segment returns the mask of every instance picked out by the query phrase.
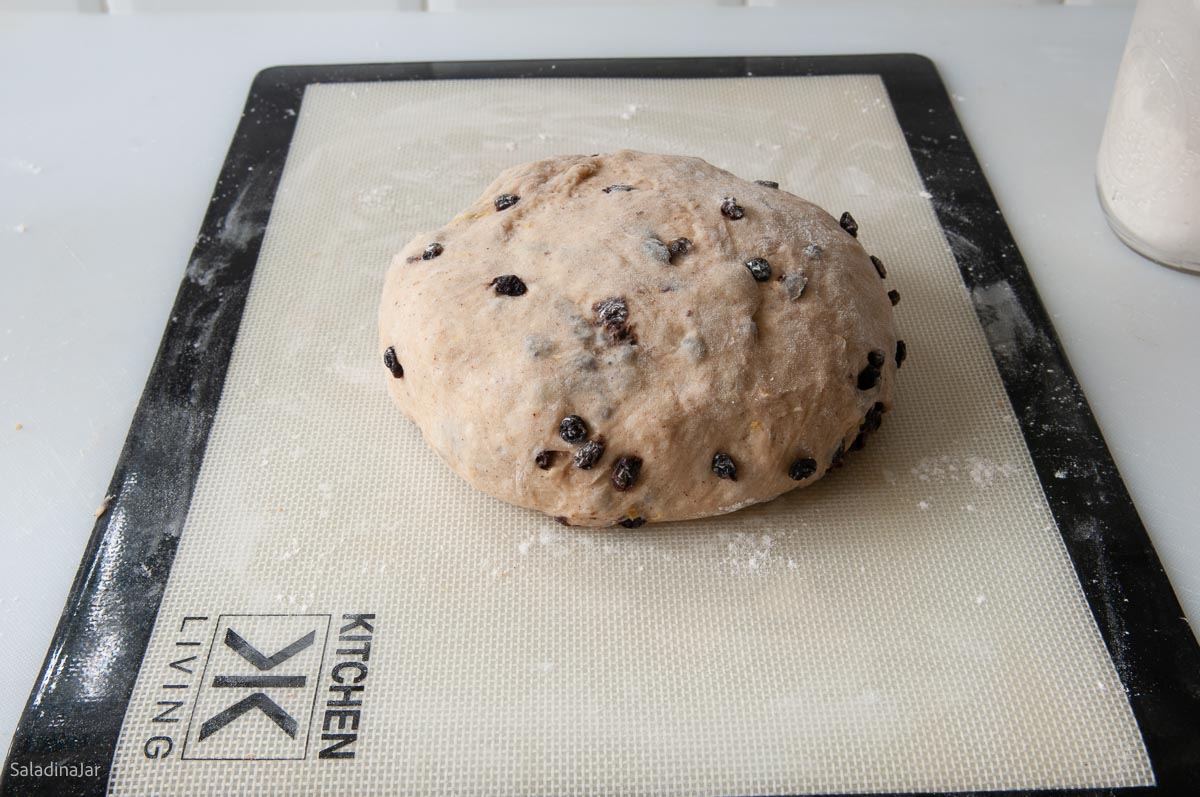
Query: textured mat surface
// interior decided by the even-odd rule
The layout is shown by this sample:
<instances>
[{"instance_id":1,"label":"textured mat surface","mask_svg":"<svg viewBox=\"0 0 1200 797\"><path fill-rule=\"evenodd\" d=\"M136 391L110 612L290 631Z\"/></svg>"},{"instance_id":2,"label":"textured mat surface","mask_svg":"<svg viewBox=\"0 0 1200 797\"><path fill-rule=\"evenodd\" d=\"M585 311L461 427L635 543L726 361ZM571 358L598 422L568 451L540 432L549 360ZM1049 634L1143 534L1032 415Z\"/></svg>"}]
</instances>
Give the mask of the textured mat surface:
<instances>
[{"instance_id":1,"label":"textured mat surface","mask_svg":"<svg viewBox=\"0 0 1200 797\"><path fill-rule=\"evenodd\" d=\"M290 793L531 794L743 794L1135 785L1154 782L1138 730L1044 498L971 303L878 78L854 76L701 80L426 81L309 86L277 196L192 505L112 767L112 794ZM886 261L910 358L900 374L897 404L867 448L815 487L721 518L625 531L574 530L475 492L444 467L386 398L374 324L380 284L392 254L415 233L453 217L505 166L548 155L626 148L697 155L749 179L768 178L834 212L853 211L866 248ZM172 755L150 758L151 738L170 729ZM251 235L233 207L224 234ZM321 750L354 754L353 760L321 758ZM343 619L345 613L374 613L368 622Z\"/></svg>"}]
</instances>

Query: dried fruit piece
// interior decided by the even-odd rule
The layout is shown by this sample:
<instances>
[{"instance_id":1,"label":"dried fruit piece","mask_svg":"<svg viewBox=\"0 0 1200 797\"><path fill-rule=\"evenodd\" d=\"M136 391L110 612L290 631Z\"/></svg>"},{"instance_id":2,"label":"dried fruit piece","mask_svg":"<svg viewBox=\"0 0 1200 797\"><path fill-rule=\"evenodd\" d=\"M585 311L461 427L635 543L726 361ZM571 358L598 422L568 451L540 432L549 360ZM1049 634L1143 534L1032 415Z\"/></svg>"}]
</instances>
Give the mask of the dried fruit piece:
<instances>
[{"instance_id":1,"label":"dried fruit piece","mask_svg":"<svg viewBox=\"0 0 1200 797\"><path fill-rule=\"evenodd\" d=\"M613 297L596 303L592 308L595 315L595 323L603 328L610 340L614 343L628 340L631 344L636 344L637 340L631 327L627 325L628 315L628 309L624 299L620 297Z\"/></svg>"},{"instance_id":2,"label":"dried fruit piece","mask_svg":"<svg viewBox=\"0 0 1200 797\"><path fill-rule=\"evenodd\" d=\"M850 448L851 451L855 451L862 450L865 446L865 435L863 432L859 432L851 443Z\"/></svg>"},{"instance_id":3,"label":"dried fruit piece","mask_svg":"<svg viewBox=\"0 0 1200 797\"><path fill-rule=\"evenodd\" d=\"M788 477L796 481L800 481L809 478L815 474L818 466L816 460L809 458L801 458L794 461L790 466L788 470Z\"/></svg>"},{"instance_id":4,"label":"dried fruit piece","mask_svg":"<svg viewBox=\"0 0 1200 797\"><path fill-rule=\"evenodd\" d=\"M779 183L775 181L767 180L754 180L754 183L763 186L774 189L779 189Z\"/></svg>"},{"instance_id":5,"label":"dried fruit piece","mask_svg":"<svg viewBox=\"0 0 1200 797\"><path fill-rule=\"evenodd\" d=\"M728 218L734 220L738 220L744 217L745 212L743 207L737 203L736 197L728 196L723 198L720 208L721 213Z\"/></svg>"},{"instance_id":6,"label":"dried fruit piece","mask_svg":"<svg viewBox=\"0 0 1200 797\"><path fill-rule=\"evenodd\" d=\"M687 254L693 243L687 238L681 237L671 241L668 245L668 250L670 259Z\"/></svg>"},{"instance_id":7,"label":"dried fruit piece","mask_svg":"<svg viewBox=\"0 0 1200 797\"><path fill-rule=\"evenodd\" d=\"M857 237L859 229L858 224L848 211L843 213L839 220L840 226L849 234L854 237Z\"/></svg>"},{"instance_id":8,"label":"dried fruit piece","mask_svg":"<svg viewBox=\"0 0 1200 797\"><path fill-rule=\"evenodd\" d=\"M520 296L525 294L527 290L526 284L516 275L509 274L499 276L493 279L490 284L494 289L497 294L515 297Z\"/></svg>"},{"instance_id":9,"label":"dried fruit piece","mask_svg":"<svg viewBox=\"0 0 1200 797\"><path fill-rule=\"evenodd\" d=\"M668 246L661 241L655 238L649 238L643 244L643 251L652 259L662 263L669 263L671 259L671 254Z\"/></svg>"},{"instance_id":10,"label":"dried fruit piece","mask_svg":"<svg viewBox=\"0 0 1200 797\"><path fill-rule=\"evenodd\" d=\"M881 279L886 278L887 274L886 269L882 261L877 256L869 255L870 259Z\"/></svg>"},{"instance_id":11,"label":"dried fruit piece","mask_svg":"<svg viewBox=\"0 0 1200 797\"><path fill-rule=\"evenodd\" d=\"M883 413L887 410L882 402L876 402L873 406L867 413L860 427L860 432L872 433L881 427Z\"/></svg>"},{"instance_id":12,"label":"dried fruit piece","mask_svg":"<svg viewBox=\"0 0 1200 797\"><path fill-rule=\"evenodd\" d=\"M712 470L719 478L726 479L733 481L737 481L737 473L736 464L730 456L725 453L719 452L713 455L711 466Z\"/></svg>"},{"instance_id":13,"label":"dried fruit piece","mask_svg":"<svg viewBox=\"0 0 1200 797\"><path fill-rule=\"evenodd\" d=\"M554 516L554 520L560 524L564 526L570 527L571 525L565 516Z\"/></svg>"},{"instance_id":14,"label":"dried fruit piece","mask_svg":"<svg viewBox=\"0 0 1200 797\"><path fill-rule=\"evenodd\" d=\"M843 440L838 446L832 455L830 468L840 467L842 465L845 452L845 445Z\"/></svg>"},{"instance_id":15,"label":"dried fruit piece","mask_svg":"<svg viewBox=\"0 0 1200 797\"><path fill-rule=\"evenodd\" d=\"M597 436L597 437L585 443L581 448L577 450L574 456L574 463L576 467L586 470L590 469L602 458L605 448L605 443L603 437Z\"/></svg>"},{"instance_id":16,"label":"dried fruit piece","mask_svg":"<svg viewBox=\"0 0 1200 797\"><path fill-rule=\"evenodd\" d=\"M896 306L900 300L900 295L898 291L893 289L888 291L888 296L892 306Z\"/></svg>"},{"instance_id":17,"label":"dried fruit piece","mask_svg":"<svg viewBox=\"0 0 1200 797\"><path fill-rule=\"evenodd\" d=\"M907 359L907 349L905 341L901 339L896 341L895 358L897 368L901 367L902 363Z\"/></svg>"},{"instance_id":18,"label":"dried fruit piece","mask_svg":"<svg viewBox=\"0 0 1200 797\"><path fill-rule=\"evenodd\" d=\"M857 379L857 386L859 390L863 391L871 389L877 385L882 374L882 368L886 358L882 351L875 350L868 353L868 363L859 373Z\"/></svg>"},{"instance_id":19,"label":"dried fruit piece","mask_svg":"<svg viewBox=\"0 0 1200 797\"><path fill-rule=\"evenodd\" d=\"M621 184L614 185L611 185L601 190L605 193L618 192L626 192L636 190L633 186Z\"/></svg>"},{"instance_id":20,"label":"dried fruit piece","mask_svg":"<svg viewBox=\"0 0 1200 797\"><path fill-rule=\"evenodd\" d=\"M389 370L394 378L402 378L404 374L403 368L397 358L394 347L388 347L383 354L383 361L385 365Z\"/></svg>"},{"instance_id":21,"label":"dried fruit piece","mask_svg":"<svg viewBox=\"0 0 1200 797\"><path fill-rule=\"evenodd\" d=\"M547 470L552 466L555 455L557 452L549 450L543 450L536 455L535 460L537 467L543 470Z\"/></svg>"},{"instance_id":22,"label":"dried fruit piece","mask_svg":"<svg viewBox=\"0 0 1200 797\"><path fill-rule=\"evenodd\" d=\"M592 307L596 315L596 323L605 326L624 325L628 318L628 309L624 299L620 297L613 297L597 303Z\"/></svg>"},{"instance_id":23,"label":"dried fruit piece","mask_svg":"<svg viewBox=\"0 0 1200 797\"><path fill-rule=\"evenodd\" d=\"M858 390L863 391L870 390L876 386L881 376L881 372L877 369L873 368L868 365L859 374L857 378L857 386Z\"/></svg>"},{"instance_id":24,"label":"dried fruit piece","mask_svg":"<svg viewBox=\"0 0 1200 797\"><path fill-rule=\"evenodd\" d=\"M628 529L634 529L639 528L644 525L646 521L645 518L639 516L632 518L625 518L618 521L618 525Z\"/></svg>"},{"instance_id":25,"label":"dried fruit piece","mask_svg":"<svg viewBox=\"0 0 1200 797\"><path fill-rule=\"evenodd\" d=\"M640 457L629 455L619 457L613 468L610 477L610 481L615 490L623 492L631 488L635 483L640 473L643 461Z\"/></svg>"},{"instance_id":26,"label":"dried fruit piece","mask_svg":"<svg viewBox=\"0 0 1200 797\"><path fill-rule=\"evenodd\" d=\"M572 444L576 444L586 440L588 433L587 426L584 420L578 415L570 415L563 418L559 427L559 436L566 442Z\"/></svg>"},{"instance_id":27,"label":"dried fruit piece","mask_svg":"<svg viewBox=\"0 0 1200 797\"><path fill-rule=\"evenodd\" d=\"M799 271L793 271L788 273L781 278L785 292L792 301L799 299L808 283L807 277Z\"/></svg>"},{"instance_id":28,"label":"dried fruit piece","mask_svg":"<svg viewBox=\"0 0 1200 797\"><path fill-rule=\"evenodd\" d=\"M515 205L520 199L520 197L513 194L505 193L497 196L494 201L494 206L497 211L503 211Z\"/></svg>"},{"instance_id":29,"label":"dried fruit piece","mask_svg":"<svg viewBox=\"0 0 1200 797\"><path fill-rule=\"evenodd\" d=\"M444 252L444 248L442 244L438 242L434 242L427 245L421 255L421 259L426 261L431 260L439 256Z\"/></svg>"},{"instance_id":30,"label":"dried fruit piece","mask_svg":"<svg viewBox=\"0 0 1200 797\"><path fill-rule=\"evenodd\" d=\"M746 261L744 265L750 272L755 281L764 282L770 279L771 273L771 268L769 262L764 258L756 257Z\"/></svg>"}]
</instances>

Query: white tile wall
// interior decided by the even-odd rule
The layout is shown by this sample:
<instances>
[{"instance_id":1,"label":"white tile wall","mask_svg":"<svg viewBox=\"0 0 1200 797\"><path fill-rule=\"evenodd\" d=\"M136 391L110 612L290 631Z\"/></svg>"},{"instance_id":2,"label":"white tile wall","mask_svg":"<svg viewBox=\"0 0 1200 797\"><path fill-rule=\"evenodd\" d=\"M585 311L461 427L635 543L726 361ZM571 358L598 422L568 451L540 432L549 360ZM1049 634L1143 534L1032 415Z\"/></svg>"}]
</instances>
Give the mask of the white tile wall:
<instances>
[{"instance_id":1,"label":"white tile wall","mask_svg":"<svg viewBox=\"0 0 1200 797\"><path fill-rule=\"evenodd\" d=\"M435 12L493 10L508 8L680 6L695 7L797 7L827 4L837 0L0 0L0 11L38 11L104 13L135 13L211 11L218 12L250 11L257 12L320 11L338 12L355 11L430 11ZM1136 0L922 0L923 3L947 6L1026 6L1059 4L1089 6L1132 6Z\"/></svg>"},{"instance_id":2,"label":"white tile wall","mask_svg":"<svg viewBox=\"0 0 1200 797\"><path fill-rule=\"evenodd\" d=\"M1036 6L1043 5L1110 6L1121 5L1132 6L1137 0L922 0L923 5L954 7L987 6ZM798 7L825 4L830 0L745 0L745 5L752 7Z\"/></svg>"},{"instance_id":3,"label":"white tile wall","mask_svg":"<svg viewBox=\"0 0 1200 797\"><path fill-rule=\"evenodd\" d=\"M655 6L726 7L792 7L826 4L835 0L0 0L0 11L37 11L111 13L142 13L188 11L231 12L235 11L274 12L301 11L424 11L441 12L512 8ZM1136 0L922 0L945 6L1023 6L1064 4L1068 5L1131 6Z\"/></svg>"},{"instance_id":4,"label":"white tile wall","mask_svg":"<svg viewBox=\"0 0 1200 797\"><path fill-rule=\"evenodd\" d=\"M0 11L43 11L66 12L74 11L87 12L99 12L103 10L104 0L0 0Z\"/></svg>"},{"instance_id":5,"label":"white tile wall","mask_svg":"<svg viewBox=\"0 0 1200 797\"><path fill-rule=\"evenodd\" d=\"M426 0L425 4L428 11L481 10L495 10L499 8L535 8L540 7L579 8L594 7L679 6L705 7L746 6L745 0Z\"/></svg>"},{"instance_id":6,"label":"white tile wall","mask_svg":"<svg viewBox=\"0 0 1200 797\"><path fill-rule=\"evenodd\" d=\"M424 10L425 0L101 0L109 13L138 13L192 11L227 12L240 11L271 12L310 11L386 11L390 10L419 11ZM1 7L8 0L0 0Z\"/></svg>"}]
</instances>

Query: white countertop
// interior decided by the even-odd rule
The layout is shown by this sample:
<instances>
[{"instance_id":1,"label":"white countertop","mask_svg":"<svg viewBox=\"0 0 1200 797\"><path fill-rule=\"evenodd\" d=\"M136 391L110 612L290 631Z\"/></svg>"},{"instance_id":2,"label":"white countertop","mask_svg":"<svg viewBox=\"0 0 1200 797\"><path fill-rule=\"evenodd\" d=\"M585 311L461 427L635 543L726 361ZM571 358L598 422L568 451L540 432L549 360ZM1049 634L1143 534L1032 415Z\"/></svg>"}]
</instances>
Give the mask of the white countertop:
<instances>
[{"instance_id":1,"label":"white countertop","mask_svg":"<svg viewBox=\"0 0 1200 797\"><path fill-rule=\"evenodd\" d=\"M1088 7L896 8L841 5L835 8L758 9L542 10L440 14L225 14L125 16L0 13L0 109L0 389L0 638L9 688L0 695L0 749L4 750L38 672L112 472L251 80L258 69L279 64L538 58L919 52L933 58L939 69L1154 543L1193 625L1200 619L1200 531L1193 520L1200 430L1187 397L1200 394L1200 279L1151 264L1129 251L1109 232L1093 194L1094 155L1132 10Z\"/></svg>"}]
</instances>

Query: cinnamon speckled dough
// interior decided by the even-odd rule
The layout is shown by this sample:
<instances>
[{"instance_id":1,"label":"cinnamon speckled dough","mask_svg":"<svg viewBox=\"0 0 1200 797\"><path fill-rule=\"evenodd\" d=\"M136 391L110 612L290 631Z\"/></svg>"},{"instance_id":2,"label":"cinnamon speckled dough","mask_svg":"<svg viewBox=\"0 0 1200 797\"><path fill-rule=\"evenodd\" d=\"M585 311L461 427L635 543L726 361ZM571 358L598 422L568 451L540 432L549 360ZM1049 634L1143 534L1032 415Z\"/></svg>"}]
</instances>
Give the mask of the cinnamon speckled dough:
<instances>
[{"instance_id":1,"label":"cinnamon speckled dough","mask_svg":"<svg viewBox=\"0 0 1200 797\"><path fill-rule=\"evenodd\" d=\"M398 368L379 368L401 410L420 426L429 445L465 480L497 498L558 517L573 525L601 526L687 519L728 512L816 481L891 402L897 367L893 308L880 275L857 240L820 208L787 192L740 179L699 159L623 151L607 155L558 157L507 169L469 208L442 228L417 236L398 254L387 276L380 309L380 352L393 347ZM572 463L582 444L566 443L559 435L560 421L569 414L584 418L590 439L603 437L605 453L591 470ZM619 491L611 476L620 457L639 457L643 463L631 487ZM493 279L516 274L527 289L522 295L499 295ZM736 465L736 480L718 478L712 464L716 453L726 453ZM794 462L814 459L816 473L797 482L788 475ZM628 319L608 305L609 324L598 323L598 303L622 298ZM760 283L745 264L752 258L766 258L772 275ZM745 216L734 220L721 211L726 197L735 197ZM682 237L692 242L686 253L671 255L668 244ZM498 211L494 200L503 193L520 197L514 205ZM440 255L423 260L428 245L441 244ZM617 184L633 190L602 190Z\"/></svg>"}]
</instances>

